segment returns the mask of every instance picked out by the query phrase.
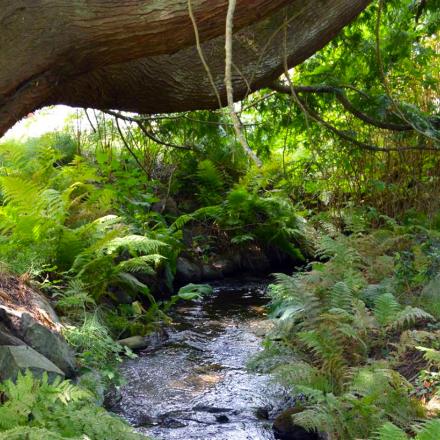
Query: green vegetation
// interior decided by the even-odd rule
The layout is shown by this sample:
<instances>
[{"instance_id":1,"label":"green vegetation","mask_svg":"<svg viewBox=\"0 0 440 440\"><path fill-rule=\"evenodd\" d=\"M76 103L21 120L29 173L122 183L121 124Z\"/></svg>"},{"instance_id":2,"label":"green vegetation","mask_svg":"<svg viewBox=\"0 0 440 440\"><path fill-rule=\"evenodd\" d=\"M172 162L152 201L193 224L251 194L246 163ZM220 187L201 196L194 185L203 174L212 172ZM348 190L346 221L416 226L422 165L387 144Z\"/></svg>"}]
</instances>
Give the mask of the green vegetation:
<instances>
[{"instance_id":1,"label":"green vegetation","mask_svg":"<svg viewBox=\"0 0 440 440\"><path fill-rule=\"evenodd\" d=\"M108 439L123 440L121 439L134 440L146 437L135 434L122 421L92 403L95 398L91 392L73 385L68 381L57 380L49 385L46 375L39 379L34 379L31 373L18 376L16 383L7 381L1 386L0 390L6 401L0 408L0 439L8 440L12 439L17 440L27 439L32 440L47 440L78 439L88 438L92 440Z\"/></svg>"},{"instance_id":2,"label":"green vegetation","mask_svg":"<svg viewBox=\"0 0 440 440\"><path fill-rule=\"evenodd\" d=\"M240 115L246 140L262 161L261 168L250 162L235 135L228 111L143 116L85 110L66 124L64 131L21 142L5 140L0 145L0 261L17 276L25 275L50 297L63 322L65 337L74 350L81 373L100 371L99 387L118 382L117 368L124 356L134 354L115 341L134 335L145 336L169 322L173 306L180 301L197 300L211 291L207 286L190 284L173 295L179 255L208 266L218 257L263 255L292 269L301 266L293 275L279 274L270 289L272 317L277 325L265 343L265 351L253 361L254 368L272 372L296 397L300 393L303 410L294 415L294 422L308 429L328 432L332 440L377 439L439 440L440 418L425 405L440 393L440 179L439 52L440 2L432 1L393 0L376 2L327 46L267 90L254 93L242 101ZM95 405L99 397L67 381L48 382L27 374L1 386L0 439L137 438L123 423Z\"/></svg>"},{"instance_id":3,"label":"green vegetation","mask_svg":"<svg viewBox=\"0 0 440 440\"><path fill-rule=\"evenodd\" d=\"M303 395L305 410L294 416L295 422L307 428L331 433L332 438L373 438L376 432L387 432L391 422L397 427L406 431L427 415L419 399L428 398L440 391L438 377L439 357L439 296L432 284L432 273L437 274L440 250L437 246L440 236L438 231L426 229L421 225L399 226L391 222L387 227L344 235L334 229L332 234L324 233L318 242L317 254L327 262L311 263L310 269L290 276L279 274L271 290L273 315L279 324L267 342L266 351L256 362L261 368L270 368L282 382L296 393ZM332 226L322 223L323 232Z\"/></svg>"}]
</instances>

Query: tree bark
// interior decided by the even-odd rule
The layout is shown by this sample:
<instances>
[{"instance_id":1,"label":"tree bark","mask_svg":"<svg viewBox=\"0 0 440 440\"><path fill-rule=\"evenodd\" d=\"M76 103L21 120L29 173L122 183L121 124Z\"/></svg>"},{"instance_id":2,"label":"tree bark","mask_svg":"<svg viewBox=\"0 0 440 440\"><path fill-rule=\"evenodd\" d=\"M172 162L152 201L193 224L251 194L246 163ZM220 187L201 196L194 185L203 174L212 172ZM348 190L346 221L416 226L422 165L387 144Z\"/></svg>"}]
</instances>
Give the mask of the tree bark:
<instances>
[{"instance_id":1,"label":"tree bark","mask_svg":"<svg viewBox=\"0 0 440 440\"><path fill-rule=\"evenodd\" d=\"M26 114L46 105L63 103L69 105L105 109L114 108L145 113L171 112L218 107L218 101L195 46L194 30L188 12L188 0L13 0L0 0L0 135ZM234 21L234 99L241 99L249 90L255 90L269 83L282 72L283 57L287 56L289 67L300 63L322 47L367 6L371 0L238 0ZM226 104L224 81L224 35L227 0L190 0L201 41L201 46L223 103ZM287 31L287 49L284 55L284 35Z\"/></svg>"}]
</instances>

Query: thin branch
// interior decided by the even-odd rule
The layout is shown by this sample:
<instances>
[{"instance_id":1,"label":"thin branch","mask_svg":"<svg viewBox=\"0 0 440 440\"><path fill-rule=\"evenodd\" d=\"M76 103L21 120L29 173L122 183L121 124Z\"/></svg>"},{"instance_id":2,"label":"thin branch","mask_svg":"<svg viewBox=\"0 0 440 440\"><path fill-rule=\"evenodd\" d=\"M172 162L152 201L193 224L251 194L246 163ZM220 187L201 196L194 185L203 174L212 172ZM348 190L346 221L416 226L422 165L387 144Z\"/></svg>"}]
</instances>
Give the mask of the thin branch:
<instances>
[{"instance_id":1,"label":"thin branch","mask_svg":"<svg viewBox=\"0 0 440 440\"><path fill-rule=\"evenodd\" d=\"M123 115L117 112L107 110L102 112L114 116L117 122L120 119L127 122L131 122L136 123L146 137L158 144L164 146L177 149L189 150L191 151L195 149L195 147L183 145L179 145L171 143L169 143L158 138L152 133L148 131L144 124L146 122L151 121L150 119L138 118L134 118L129 116Z\"/></svg>"},{"instance_id":2,"label":"thin branch","mask_svg":"<svg viewBox=\"0 0 440 440\"><path fill-rule=\"evenodd\" d=\"M234 108L233 88L232 81L232 52L233 30L233 21L235 10L236 0L229 0L226 21L225 44L225 82L228 106L231 118L234 125L234 129L237 137L245 152L259 168L263 165L261 161L249 146L245 137L242 131L242 124Z\"/></svg>"},{"instance_id":3,"label":"thin branch","mask_svg":"<svg viewBox=\"0 0 440 440\"><path fill-rule=\"evenodd\" d=\"M232 123L224 122L209 121L205 121L201 119L194 118L185 114L182 114L174 116L163 116L155 117L141 116L133 117L125 115L121 113L110 110L102 110L102 112L114 117L128 122L132 122L136 123L141 122L151 122L165 120L178 120L185 119L189 121L196 122L209 125L226 126L234 127ZM261 125L260 123L247 123L241 125L244 127L251 127Z\"/></svg>"},{"instance_id":4,"label":"thin branch","mask_svg":"<svg viewBox=\"0 0 440 440\"><path fill-rule=\"evenodd\" d=\"M175 120L180 119L183 117L180 115L172 116L168 115L160 116L144 116L146 115L136 117L132 117L125 115L122 114L122 113L111 110L101 110L101 112L120 119L131 122L136 122L140 120L143 121L150 121L171 120Z\"/></svg>"},{"instance_id":5,"label":"thin branch","mask_svg":"<svg viewBox=\"0 0 440 440\"><path fill-rule=\"evenodd\" d=\"M241 109L241 113L242 113L256 106L260 103L271 97L275 95L276 92L274 91L271 92L266 94L260 98L253 102L245 106ZM247 125L251 125L249 124L244 124ZM251 124L254 125L258 125L256 124Z\"/></svg>"},{"instance_id":6,"label":"thin branch","mask_svg":"<svg viewBox=\"0 0 440 440\"><path fill-rule=\"evenodd\" d=\"M144 166L139 160L133 150L132 150L121 129L118 118L115 119L117 128L121 139L124 145L131 155L135 160L138 165L144 172L148 179L150 178L148 171Z\"/></svg>"},{"instance_id":7,"label":"thin branch","mask_svg":"<svg viewBox=\"0 0 440 440\"><path fill-rule=\"evenodd\" d=\"M196 20L192 10L191 0L188 0L188 8L189 14L194 30L196 45L197 51L200 59L204 67L212 87L217 99L219 105L219 109L223 107L220 95L215 84L215 82L208 64L206 60L201 46L199 34Z\"/></svg>"},{"instance_id":8,"label":"thin branch","mask_svg":"<svg viewBox=\"0 0 440 440\"><path fill-rule=\"evenodd\" d=\"M88 109L86 108L84 108L84 111L87 119L91 127L93 132L96 133L97 133L97 131L93 123L92 122L88 113Z\"/></svg>"},{"instance_id":9,"label":"thin branch","mask_svg":"<svg viewBox=\"0 0 440 440\"><path fill-rule=\"evenodd\" d=\"M304 100L298 97L299 100L301 101L302 107L308 114L311 118L341 138L363 149L371 151L380 152L405 151L409 151L413 150L418 151L431 151L440 152L440 149L435 147L425 147L421 146L413 147L381 147L363 142L356 139L350 136L344 132L338 129L320 117L315 111L308 107Z\"/></svg>"},{"instance_id":10,"label":"thin branch","mask_svg":"<svg viewBox=\"0 0 440 440\"><path fill-rule=\"evenodd\" d=\"M413 130L413 126L406 124L399 124L388 122L378 120L362 112L355 107L347 97L343 90L337 87L325 85L321 85L317 86L294 86L293 89L296 94L300 93L335 94L337 100L341 103L344 108L359 119L368 124L380 128L395 131L409 131ZM278 92L286 94L292 94L291 87L277 82L275 82L269 86L269 88Z\"/></svg>"},{"instance_id":11,"label":"thin branch","mask_svg":"<svg viewBox=\"0 0 440 440\"><path fill-rule=\"evenodd\" d=\"M145 136L153 141L158 144L164 146L171 148L179 149L183 150L192 151L196 148L190 146L173 144L174 143L169 143L158 138L152 133L146 129L145 124L141 121L136 121L137 124Z\"/></svg>"}]
</instances>

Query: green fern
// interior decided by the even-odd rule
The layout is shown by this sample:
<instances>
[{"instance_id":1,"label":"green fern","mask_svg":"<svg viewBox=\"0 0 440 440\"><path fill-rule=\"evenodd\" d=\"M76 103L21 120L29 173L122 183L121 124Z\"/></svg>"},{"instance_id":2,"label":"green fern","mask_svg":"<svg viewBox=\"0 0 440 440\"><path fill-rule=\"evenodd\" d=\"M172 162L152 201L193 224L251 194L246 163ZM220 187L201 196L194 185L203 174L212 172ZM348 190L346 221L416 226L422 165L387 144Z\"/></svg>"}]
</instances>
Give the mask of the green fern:
<instances>
[{"instance_id":1,"label":"green fern","mask_svg":"<svg viewBox=\"0 0 440 440\"><path fill-rule=\"evenodd\" d=\"M401 310L401 306L396 299L393 294L389 293L385 293L376 298L374 309L374 315L380 325L385 326L391 324L396 320L398 315Z\"/></svg>"},{"instance_id":2,"label":"green fern","mask_svg":"<svg viewBox=\"0 0 440 440\"><path fill-rule=\"evenodd\" d=\"M0 439L8 439L57 440L86 438L92 440L100 440L104 438L108 440L139 440L143 437L135 433L123 422L92 403L94 398L91 393L70 383L57 378L53 383L49 383L46 374L40 379L35 379L28 370L24 375L19 374L16 383L7 381L0 385L0 390L3 394L5 401L0 407Z\"/></svg>"},{"instance_id":3,"label":"green fern","mask_svg":"<svg viewBox=\"0 0 440 440\"><path fill-rule=\"evenodd\" d=\"M390 422L387 422L382 426L378 432L377 436L377 440L408 440L408 437L404 431L396 426Z\"/></svg>"},{"instance_id":4,"label":"green fern","mask_svg":"<svg viewBox=\"0 0 440 440\"><path fill-rule=\"evenodd\" d=\"M420 351L424 353L424 359L431 363L439 368L440 368L440 351L430 348L419 346L415 347Z\"/></svg>"},{"instance_id":5,"label":"green fern","mask_svg":"<svg viewBox=\"0 0 440 440\"><path fill-rule=\"evenodd\" d=\"M329 299L331 308L337 308L349 311L351 310L354 297L352 291L345 282L339 281L331 288L330 293L330 297Z\"/></svg>"},{"instance_id":6,"label":"green fern","mask_svg":"<svg viewBox=\"0 0 440 440\"><path fill-rule=\"evenodd\" d=\"M137 235L127 235L127 236L115 238L107 243L102 247L102 250L109 254L113 254L121 250L127 250L132 256L136 256L143 253L145 254L149 254L153 253L157 254L160 249L166 247L167 245L160 241L148 238L148 237Z\"/></svg>"},{"instance_id":7,"label":"green fern","mask_svg":"<svg viewBox=\"0 0 440 440\"><path fill-rule=\"evenodd\" d=\"M415 307L407 306L401 311L397 314L394 320L391 324L392 328L399 329L403 329L412 327L418 323L434 321L434 317L430 314L419 308Z\"/></svg>"},{"instance_id":8,"label":"green fern","mask_svg":"<svg viewBox=\"0 0 440 440\"><path fill-rule=\"evenodd\" d=\"M417 434L414 438L414 440L436 440L440 439L440 419L435 419L424 423L421 425L416 427ZM378 432L375 438L377 440L408 440L410 439L404 431L393 424L389 422L381 427Z\"/></svg>"}]
</instances>

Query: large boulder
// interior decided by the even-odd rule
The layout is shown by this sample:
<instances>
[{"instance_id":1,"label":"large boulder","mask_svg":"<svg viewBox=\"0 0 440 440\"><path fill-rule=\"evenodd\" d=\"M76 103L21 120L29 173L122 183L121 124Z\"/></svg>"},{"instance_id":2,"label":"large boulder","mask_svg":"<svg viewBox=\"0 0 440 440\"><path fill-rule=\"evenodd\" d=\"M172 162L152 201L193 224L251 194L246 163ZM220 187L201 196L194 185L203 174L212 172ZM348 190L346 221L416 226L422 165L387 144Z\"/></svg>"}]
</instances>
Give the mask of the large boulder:
<instances>
[{"instance_id":1,"label":"large boulder","mask_svg":"<svg viewBox=\"0 0 440 440\"><path fill-rule=\"evenodd\" d=\"M67 377L72 377L75 373L75 360L73 352L64 339L57 333L51 330L37 321L27 313L23 313L21 318L20 333L22 340L27 344L43 355L63 371Z\"/></svg>"},{"instance_id":2,"label":"large boulder","mask_svg":"<svg viewBox=\"0 0 440 440\"><path fill-rule=\"evenodd\" d=\"M72 351L60 333L62 327L57 315L48 300L37 290L27 283L25 279L17 278L10 274L0 273L0 346L29 346L53 363L69 378L75 375L75 359Z\"/></svg>"},{"instance_id":3,"label":"large boulder","mask_svg":"<svg viewBox=\"0 0 440 440\"><path fill-rule=\"evenodd\" d=\"M65 377L64 373L55 365L49 360L29 346L23 345L17 346L5 345L0 347L0 380L10 379L15 380L19 372L23 373L27 370L30 370L34 375L39 376L46 372L51 381L55 379L58 376Z\"/></svg>"}]
</instances>

